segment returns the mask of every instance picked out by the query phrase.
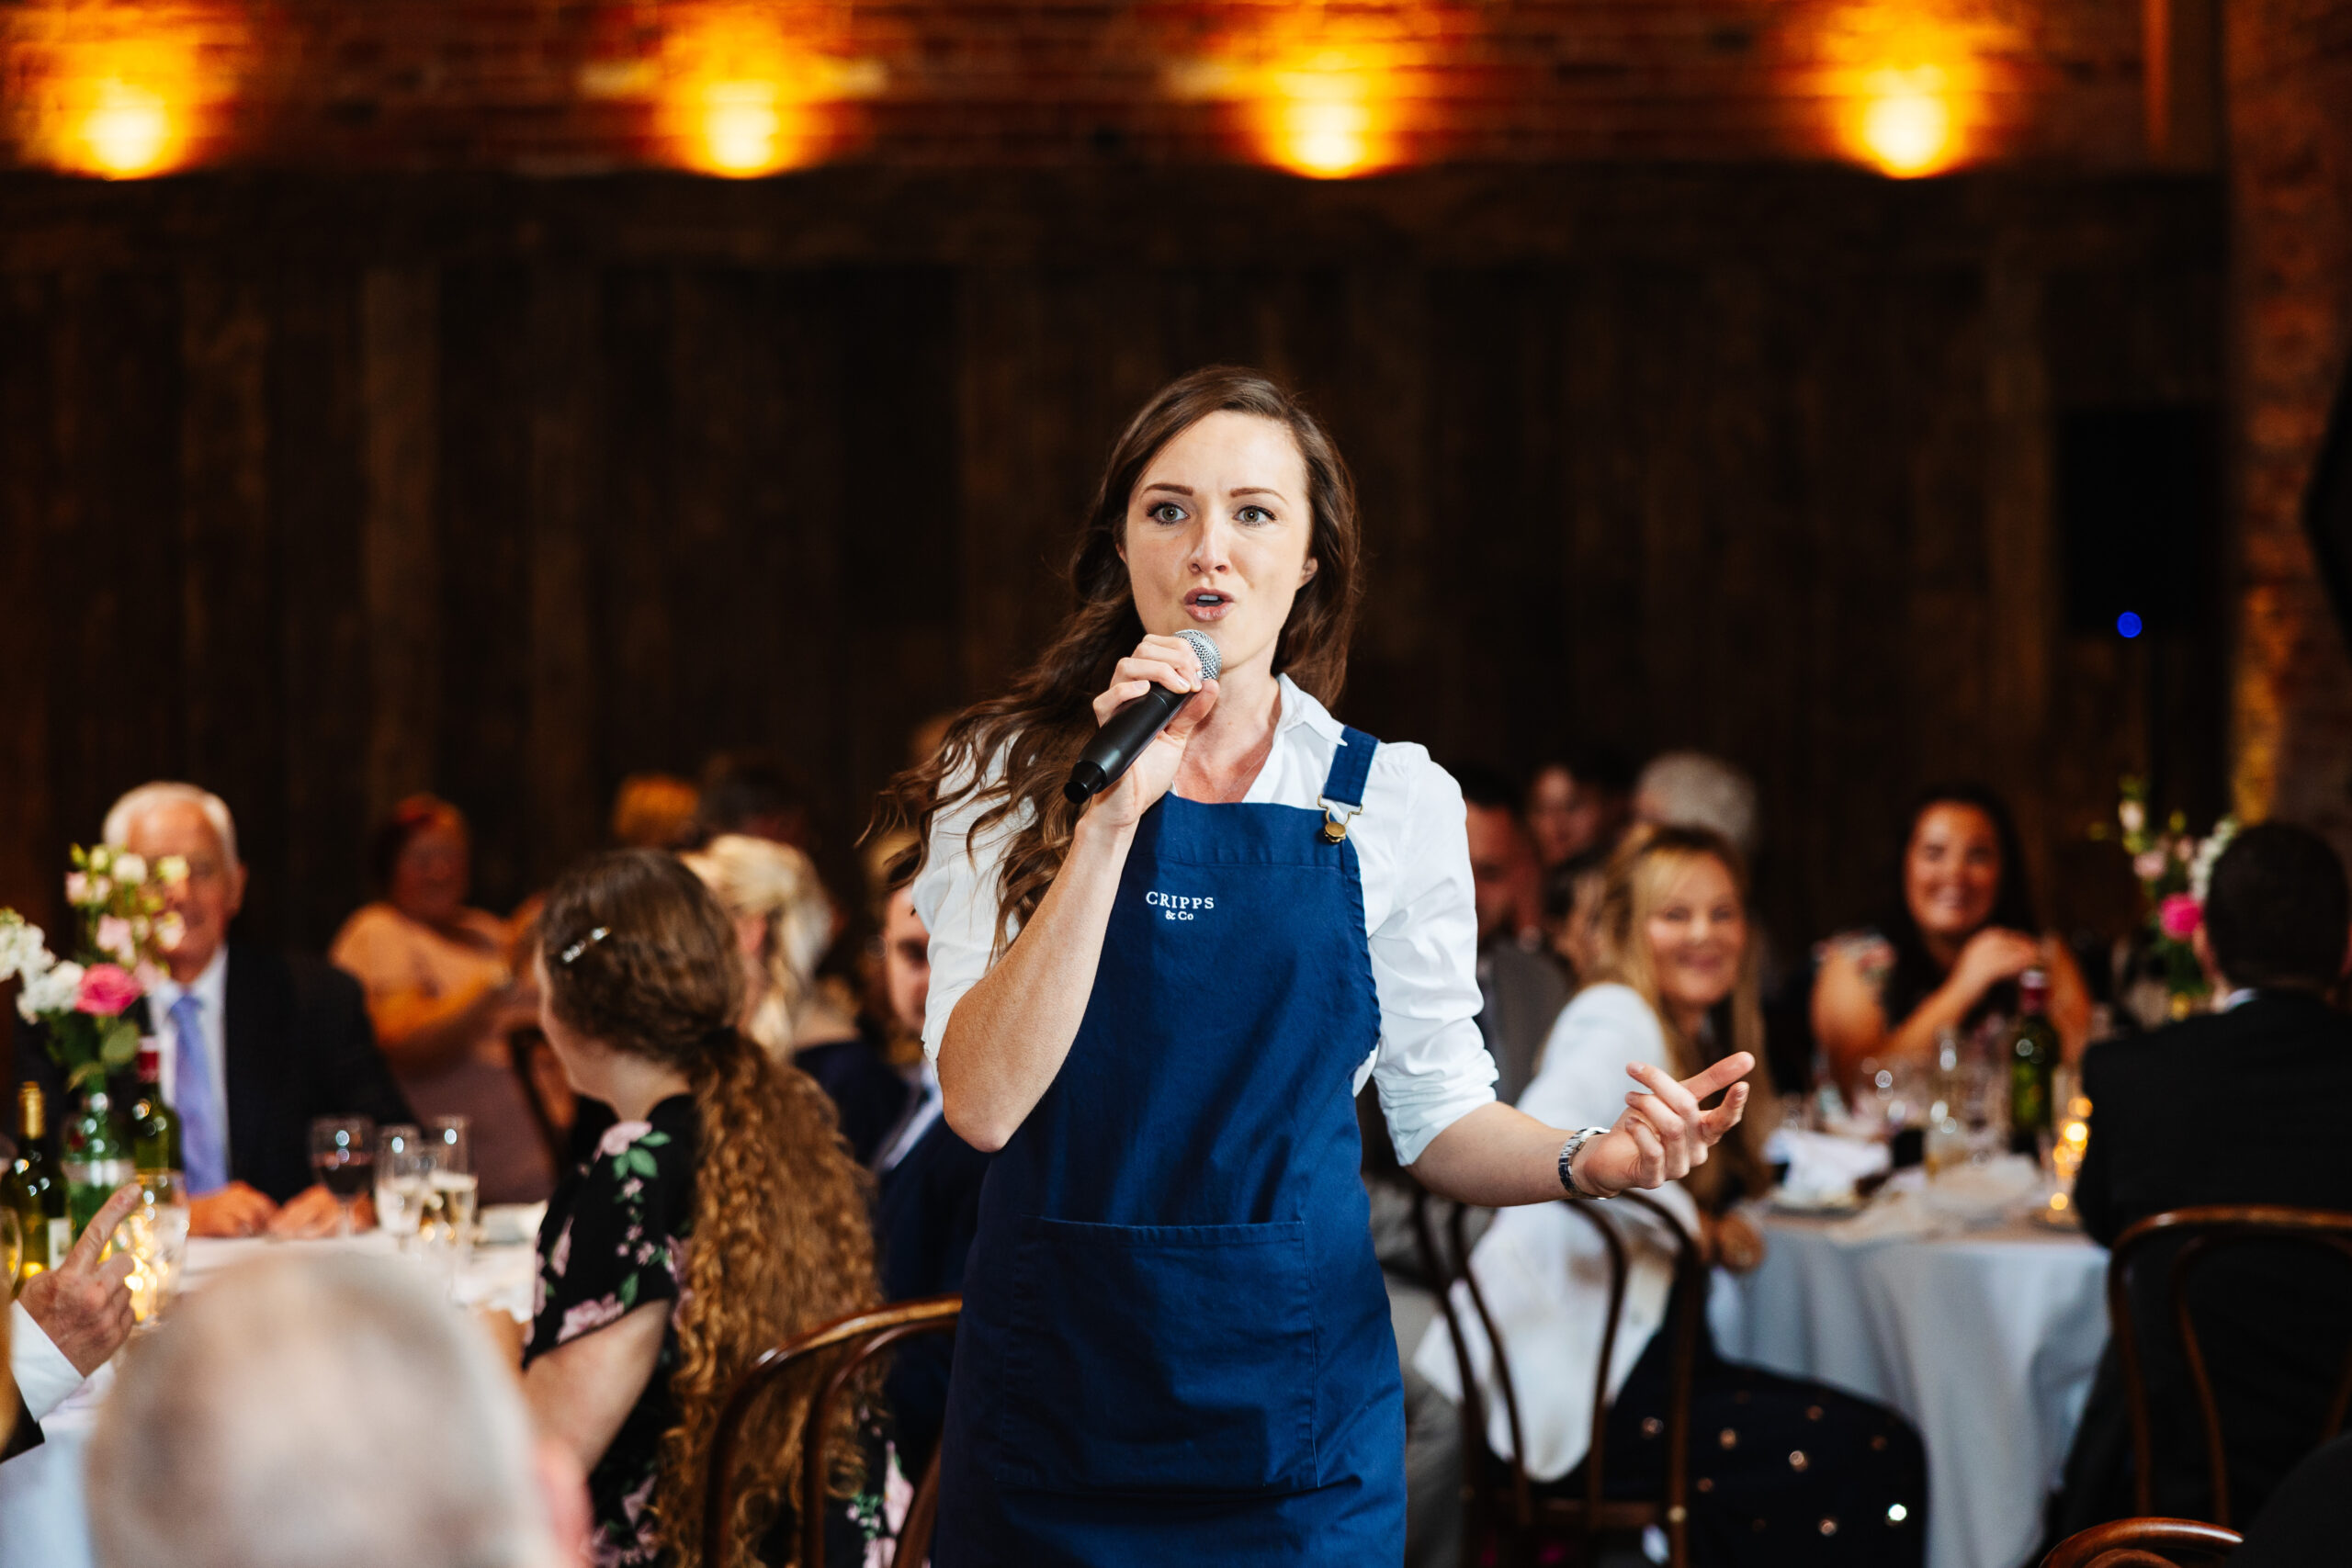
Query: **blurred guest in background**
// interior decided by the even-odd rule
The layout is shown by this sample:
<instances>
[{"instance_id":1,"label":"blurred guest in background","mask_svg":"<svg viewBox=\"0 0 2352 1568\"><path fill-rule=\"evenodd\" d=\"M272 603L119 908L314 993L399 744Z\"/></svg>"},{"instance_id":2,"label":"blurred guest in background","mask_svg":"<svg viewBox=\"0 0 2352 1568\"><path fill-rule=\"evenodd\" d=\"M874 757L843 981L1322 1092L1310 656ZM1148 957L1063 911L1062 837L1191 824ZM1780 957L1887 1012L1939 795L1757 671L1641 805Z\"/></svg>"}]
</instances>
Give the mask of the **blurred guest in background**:
<instances>
[{"instance_id":1,"label":"blurred guest in background","mask_svg":"<svg viewBox=\"0 0 2352 1568\"><path fill-rule=\"evenodd\" d=\"M1483 998L1477 1026L1498 1069L1497 1097L1513 1101L1534 1072L1537 1054L1569 994L1568 976L1543 946L1537 868L1530 842L1517 815L1517 794L1498 773L1482 767L1454 769L1464 797L1478 939L1477 976Z\"/></svg>"},{"instance_id":2,"label":"blurred guest in background","mask_svg":"<svg viewBox=\"0 0 2352 1568\"><path fill-rule=\"evenodd\" d=\"M2196 946L2222 998L2222 1010L2091 1049L2083 1062L2083 1088L2094 1109L2074 1201L2086 1233L2104 1245L2148 1215L2199 1205L2254 1203L2352 1212L2352 1161L2345 1157L2344 1107L2352 1104L2352 1021L2322 999L2346 970L2352 906L2342 864L2325 840L2300 828L2272 822L2241 831L2215 863ZM2250 1244L2218 1254L2195 1275L2189 1300L2224 1434L2233 1520L2243 1523L2323 1434L2324 1408L2343 1370L2352 1314L2352 1266ZM2192 1518L2215 1517L2195 1392L2166 1307L2165 1258L2145 1255L2134 1269L2154 1443L2154 1514ZM2111 1352L2099 1372L2069 1464L2061 1527L2067 1532L2135 1512L2121 1377ZM2222 1128L2249 1132L2261 1153L2201 1157Z\"/></svg>"},{"instance_id":3,"label":"blurred guest in background","mask_svg":"<svg viewBox=\"0 0 2352 1568\"><path fill-rule=\"evenodd\" d=\"M1544 928L1546 942L1575 985L1596 972L1600 958L1597 916L1611 850L1595 847L1560 863L1544 874Z\"/></svg>"},{"instance_id":4,"label":"blurred guest in background","mask_svg":"<svg viewBox=\"0 0 2352 1568\"><path fill-rule=\"evenodd\" d=\"M905 1079L888 1066L880 1029L862 1029L854 1000L835 986L820 984L815 968L837 928L836 910L806 855L788 845L741 834L725 834L684 857L686 864L715 892L733 920L747 979L746 1011L740 1027L778 1062L789 1062L817 1079L836 1102L842 1130L859 1164L869 1163L883 1138L905 1112L910 1090Z\"/></svg>"},{"instance_id":5,"label":"blurred guest in background","mask_svg":"<svg viewBox=\"0 0 2352 1568\"><path fill-rule=\"evenodd\" d=\"M248 878L231 810L218 796L187 783L155 782L132 789L113 805L102 827L105 841L154 861L175 854L187 863L188 876L167 898L185 928L163 977L144 1000L150 1030L162 1039L160 1088L181 1119L192 1235L327 1235L336 1226L337 1204L312 1175L309 1147L310 1122L322 1115L366 1115L385 1122L408 1120L408 1106L376 1045L359 991L348 976L312 957L279 953L232 939L229 927L242 906ZM26 1032L15 1055L21 1073L41 1085L51 1104L63 1105L63 1087L51 1059ZM118 1104L128 1105L135 1092L128 1082L117 1086Z\"/></svg>"},{"instance_id":6,"label":"blurred guest in background","mask_svg":"<svg viewBox=\"0 0 2352 1568\"><path fill-rule=\"evenodd\" d=\"M87 1488L97 1568L571 1568L579 1562L587 1514L578 1470L557 1443L535 1440L511 1373L500 1368L490 1339L446 1303L422 1273L391 1260L332 1254L276 1256L232 1269L193 1295L129 1359L101 1412L89 1450Z\"/></svg>"},{"instance_id":7,"label":"blurred guest in background","mask_svg":"<svg viewBox=\"0 0 2352 1568\"><path fill-rule=\"evenodd\" d=\"M1755 784L1744 771L1723 760L1693 750L1661 753L1643 768L1634 785L1632 806L1634 819L1650 825L1703 828L1723 837L1748 862L1753 862L1758 841L1758 809Z\"/></svg>"},{"instance_id":8,"label":"blurred guest in background","mask_svg":"<svg viewBox=\"0 0 2352 1568\"><path fill-rule=\"evenodd\" d=\"M1866 1056L1887 1062L1930 1063L1943 1032L1970 1032L2016 1010L2018 976L2038 966L2050 976L2049 1011L2070 1062L2078 1058L2090 1031L2090 999L2079 970L2062 939L2038 930L2018 831L2004 802L1983 785L1957 784L1923 791L1910 816L1896 899L1877 927L1841 933L1827 942L1812 990L1812 1024L1829 1067L1840 1083L1852 1081Z\"/></svg>"},{"instance_id":9,"label":"blurred guest in background","mask_svg":"<svg viewBox=\"0 0 2352 1568\"><path fill-rule=\"evenodd\" d=\"M368 870L382 897L353 913L333 942L331 958L362 984L378 1038L411 1103L422 1117L463 1114L470 1119L472 1148L482 1203L531 1202L546 1198L553 1186L553 1162L530 1107L508 1035L537 1020L537 998L527 980L516 977L511 929L495 916L466 905L469 881L469 842L464 817L447 801L423 794L401 801L370 838Z\"/></svg>"},{"instance_id":10,"label":"blurred guest in background","mask_svg":"<svg viewBox=\"0 0 2352 1568\"><path fill-rule=\"evenodd\" d=\"M876 1300L864 1176L841 1145L831 1104L806 1075L782 1069L737 1029L746 986L732 919L705 886L671 855L619 850L569 871L548 893L537 956L543 1028L576 1089L616 1115L545 1216L539 1236L539 1305L526 1354L525 1390L540 1431L564 1444L589 1475L597 1562L699 1562L703 1490L718 1416L736 1381L764 1350ZM806 1497L800 1489L799 1430L812 1390L804 1380L755 1411L747 1429L741 1484L755 1502L729 1526L736 1554L769 1540L787 1543L799 1507L824 1507L848 1562L861 1560L860 1519L878 1519L883 1475L869 1465L858 1498ZM843 1452L860 1414L844 1399L831 1448Z\"/></svg>"},{"instance_id":11,"label":"blurred guest in background","mask_svg":"<svg viewBox=\"0 0 2352 1568\"><path fill-rule=\"evenodd\" d=\"M883 1145L875 1161L880 1182L876 1224L882 1286L887 1299L899 1301L961 1292L967 1261L978 1226L979 1190L990 1159L964 1142L944 1121L935 1068L923 1062L920 1088L908 1114ZM912 840L897 865L881 916L883 983L895 1026L921 1038L929 987L928 934L914 908L910 885L918 859ZM889 1374L888 1392L904 1465L917 1474L928 1464L944 1422L950 1366L949 1341L926 1336L902 1347Z\"/></svg>"},{"instance_id":12,"label":"blurred guest in background","mask_svg":"<svg viewBox=\"0 0 2352 1568\"><path fill-rule=\"evenodd\" d=\"M1548 874L1581 856L1608 853L1630 818L1634 773L1623 755L1607 747L1572 748L1562 759L1538 767L1527 793L1525 807L1527 825L1540 866Z\"/></svg>"},{"instance_id":13,"label":"blurred guest in background","mask_svg":"<svg viewBox=\"0 0 2352 1568\"><path fill-rule=\"evenodd\" d=\"M1687 1177L1657 1194L1713 1259L1743 1270L1761 1259L1761 1234L1729 1205L1771 1185L1762 1149L1774 1097L1760 1055L1760 1012L1741 859L1727 838L1703 828L1635 829L1612 858L1599 912L1604 958L1599 973L1560 1018L1520 1109L1562 1125L1593 1124L1620 1110L1627 1062L1654 1063L1680 1077L1738 1049L1758 1055L1748 1103L1760 1109ZM1925 1455L1917 1435L1894 1413L1828 1388L1729 1362L1716 1354L1702 1324L1692 1399L1692 1429L1709 1436L1691 1454L1693 1562L1700 1564L1917 1564L1924 1559ZM1588 1457L1600 1348L1610 1305L1605 1245L1597 1233L1556 1203L1501 1211L1471 1258L1509 1360L1531 1478L1562 1483ZM1674 1270L1672 1243L1637 1210L1612 1209L1608 1217L1626 1239L1631 1269L1612 1353L1606 1481L1610 1495L1656 1497L1665 1483L1671 1352L1665 1326ZM1478 1319L1465 1315L1497 1452L1511 1451L1511 1420ZM1413 1360L1442 1390L1459 1390L1453 1344L1443 1325L1433 1325Z\"/></svg>"},{"instance_id":14,"label":"blurred guest in background","mask_svg":"<svg viewBox=\"0 0 2352 1568\"><path fill-rule=\"evenodd\" d=\"M782 761L763 751L747 750L716 753L707 761L700 783L696 826L702 835L743 834L790 845L806 852L812 848L812 824L806 787Z\"/></svg>"},{"instance_id":15,"label":"blurred guest in background","mask_svg":"<svg viewBox=\"0 0 2352 1568\"><path fill-rule=\"evenodd\" d=\"M688 840L694 832L700 795L693 783L666 773L638 773L626 776L616 793L609 830L614 842L622 847L673 849Z\"/></svg>"}]
</instances>

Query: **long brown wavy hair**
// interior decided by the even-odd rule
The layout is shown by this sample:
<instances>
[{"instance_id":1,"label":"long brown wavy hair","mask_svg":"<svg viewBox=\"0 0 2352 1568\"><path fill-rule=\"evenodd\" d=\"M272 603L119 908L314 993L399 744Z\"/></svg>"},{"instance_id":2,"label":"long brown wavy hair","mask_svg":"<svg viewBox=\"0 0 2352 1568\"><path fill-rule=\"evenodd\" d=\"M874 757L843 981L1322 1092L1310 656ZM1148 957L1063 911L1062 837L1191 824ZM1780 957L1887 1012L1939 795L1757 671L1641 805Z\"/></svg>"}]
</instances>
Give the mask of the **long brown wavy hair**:
<instances>
[{"instance_id":1,"label":"long brown wavy hair","mask_svg":"<svg viewBox=\"0 0 2352 1568\"><path fill-rule=\"evenodd\" d=\"M1272 668L1328 705L1338 701L1361 594L1361 536L1352 477L1328 433L1292 393L1255 369L1219 366L1198 369L1161 388L1137 412L1114 445L1067 571L1076 604L1044 652L1005 694L977 703L956 717L935 756L892 781L881 817L883 826L910 826L926 846L933 816L976 795L988 804L972 827L975 840L1008 819L1016 825L1003 858L999 883L999 948L1035 910L1067 855L1079 811L1060 793L1068 773L1096 728L1091 703L1110 683L1116 664L1145 635L1121 551L1133 492L1151 461L1170 441L1212 412L1239 412L1274 421L1287 427L1305 463L1311 517L1308 554L1318 569L1298 591L1276 647Z\"/></svg>"},{"instance_id":2,"label":"long brown wavy hair","mask_svg":"<svg viewBox=\"0 0 2352 1568\"><path fill-rule=\"evenodd\" d=\"M1738 1051L1749 1052L1757 1063L1747 1077L1750 1100L1740 1124L1683 1183L1702 1207L1713 1211L1736 1195L1762 1196L1772 1183L1761 1149L1774 1121L1776 1100L1765 1054L1758 975L1758 942L1752 928L1744 945L1734 988L1714 1011L1712 1049L1680 1031L1664 1002L1645 926L1682 871L1698 860L1713 858L1726 870L1744 910L1750 889L1743 859L1728 839L1706 828L1671 826L1639 828L1629 833L1609 861L1595 922L1602 956L1591 981L1622 983L1639 994L1656 1016L1666 1042L1671 1074L1679 1080L1694 1076L1714 1061Z\"/></svg>"},{"instance_id":3,"label":"long brown wavy hair","mask_svg":"<svg viewBox=\"0 0 2352 1568\"><path fill-rule=\"evenodd\" d=\"M730 919L699 878L667 852L631 849L602 854L571 869L550 890L540 924L550 1004L559 1018L589 1038L677 1069L689 1080L699 1121L686 1276L674 1323L680 1356L670 1383L679 1420L664 1436L654 1504L658 1530L673 1563L698 1564L704 1474L719 1409L737 1379L764 1349L878 1300L864 1172L849 1156L830 1100L807 1074L778 1065L735 1030L746 986ZM823 1506L798 1495L799 1431L813 1390L803 1381L769 1400L749 1427L728 1566L747 1562L781 1511ZM827 1449L846 1458L834 1484L844 1493L857 1483L854 1401L843 1401Z\"/></svg>"}]
</instances>

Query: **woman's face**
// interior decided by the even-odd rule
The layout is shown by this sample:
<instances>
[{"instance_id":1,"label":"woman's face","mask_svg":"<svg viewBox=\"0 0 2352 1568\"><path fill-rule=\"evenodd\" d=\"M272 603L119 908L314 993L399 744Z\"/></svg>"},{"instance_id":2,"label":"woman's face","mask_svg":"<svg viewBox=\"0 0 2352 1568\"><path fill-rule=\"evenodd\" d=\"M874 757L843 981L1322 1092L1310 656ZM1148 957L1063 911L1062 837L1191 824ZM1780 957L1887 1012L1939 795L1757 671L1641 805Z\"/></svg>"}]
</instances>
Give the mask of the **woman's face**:
<instances>
[{"instance_id":1,"label":"woman's face","mask_svg":"<svg viewBox=\"0 0 2352 1568\"><path fill-rule=\"evenodd\" d=\"M390 901L403 913L426 923L445 923L454 919L462 908L469 887L469 845L462 827L446 820L434 820L412 834L394 863L390 887Z\"/></svg>"},{"instance_id":2,"label":"woman's face","mask_svg":"<svg viewBox=\"0 0 2352 1568\"><path fill-rule=\"evenodd\" d=\"M1662 998L1674 1012L1700 1013L1715 1006L1730 994L1736 983L1747 937L1744 909L1731 871L1710 855L1700 855L1677 871L1646 919L1646 934Z\"/></svg>"},{"instance_id":3,"label":"woman's face","mask_svg":"<svg viewBox=\"0 0 2352 1568\"><path fill-rule=\"evenodd\" d=\"M1986 925L1998 896L2002 868L1998 834L1992 820L1981 808L1962 803L1932 803L1917 819L1905 853L1905 887L1908 911L1923 934L1953 942L1963 940Z\"/></svg>"},{"instance_id":4,"label":"woman's face","mask_svg":"<svg viewBox=\"0 0 2352 1568\"><path fill-rule=\"evenodd\" d=\"M1147 633L1170 636L1192 627L1206 631L1218 647L1227 678L1255 664L1267 668L1296 593L1317 569L1309 550L1313 530L1305 462L1286 425L1258 416L1221 411L1208 415L1170 440L1147 466L1130 499L1120 555L1128 566L1135 604Z\"/></svg>"}]
</instances>

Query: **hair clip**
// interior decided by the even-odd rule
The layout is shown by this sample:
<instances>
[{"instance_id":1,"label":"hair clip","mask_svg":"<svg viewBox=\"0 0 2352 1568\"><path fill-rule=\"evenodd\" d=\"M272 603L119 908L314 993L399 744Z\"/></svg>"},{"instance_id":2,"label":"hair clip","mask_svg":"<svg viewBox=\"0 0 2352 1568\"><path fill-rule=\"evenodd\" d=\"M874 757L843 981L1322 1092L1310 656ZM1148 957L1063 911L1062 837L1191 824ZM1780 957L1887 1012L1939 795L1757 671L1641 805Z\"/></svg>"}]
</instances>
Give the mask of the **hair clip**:
<instances>
[{"instance_id":1,"label":"hair clip","mask_svg":"<svg viewBox=\"0 0 2352 1568\"><path fill-rule=\"evenodd\" d=\"M571 965L587 948L610 935L609 929L601 926L593 929L583 937L566 947L559 955L559 962L567 966Z\"/></svg>"}]
</instances>

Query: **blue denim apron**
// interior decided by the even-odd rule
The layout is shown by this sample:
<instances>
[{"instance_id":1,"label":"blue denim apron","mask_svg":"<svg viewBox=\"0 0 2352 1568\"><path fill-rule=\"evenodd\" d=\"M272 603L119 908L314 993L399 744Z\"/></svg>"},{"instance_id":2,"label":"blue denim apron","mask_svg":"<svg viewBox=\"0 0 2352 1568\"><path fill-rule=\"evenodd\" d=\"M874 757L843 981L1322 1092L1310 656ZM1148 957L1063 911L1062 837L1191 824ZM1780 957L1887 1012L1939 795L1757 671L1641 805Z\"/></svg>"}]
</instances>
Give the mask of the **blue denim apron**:
<instances>
[{"instance_id":1,"label":"blue denim apron","mask_svg":"<svg viewBox=\"0 0 2352 1568\"><path fill-rule=\"evenodd\" d=\"M1404 1537L1403 1419L1398 1366L1382 1278L1371 1247L1351 1081L1380 1032L1356 853L1335 831L1359 806L1376 740L1350 728L1327 779L1324 812L1268 804L1202 805L1168 795L1142 818L1127 859L1088 1008L1060 1074L989 1170L969 1266L949 1395L935 1562L939 1568L1398 1563Z\"/></svg>"}]
</instances>

